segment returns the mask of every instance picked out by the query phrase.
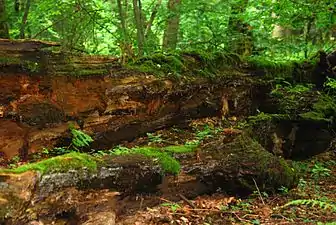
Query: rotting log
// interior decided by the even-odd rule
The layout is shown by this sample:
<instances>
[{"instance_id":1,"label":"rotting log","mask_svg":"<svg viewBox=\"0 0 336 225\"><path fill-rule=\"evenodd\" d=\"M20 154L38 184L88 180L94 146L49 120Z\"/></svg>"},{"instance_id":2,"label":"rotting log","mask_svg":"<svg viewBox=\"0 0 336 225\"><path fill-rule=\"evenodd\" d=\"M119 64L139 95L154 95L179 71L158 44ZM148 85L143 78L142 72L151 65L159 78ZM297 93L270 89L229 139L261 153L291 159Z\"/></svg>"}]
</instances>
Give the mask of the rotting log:
<instances>
[{"instance_id":1,"label":"rotting log","mask_svg":"<svg viewBox=\"0 0 336 225\"><path fill-rule=\"evenodd\" d=\"M116 58L97 56L73 55L60 52L56 53L38 46L55 47L54 44L30 42L26 43L11 41L15 47L16 43L18 48L9 48L7 44L0 45L0 52L2 56L0 60L0 139L4 141L0 145L0 151L10 158L18 154L24 159L29 153L41 151L43 147L66 146L69 142L69 123L74 123L76 128L80 128L92 136L95 140L91 148L109 148L123 140L129 140L146 133L174 125L181 125L188 123L190 119L224 114L228 116L233 115L239 117L250 114L253 109L252 99L254 94L258 89L253 80L239 71L231 70L231 76L226 76L213 80L199 77L161 78L152 75L121 67Z\"/></svg>"},{"instance_id":2,"label":"rotting log","mask_svg":"<svg viewBox=\"0 0 336 225\"><path fill-rule=\"evenodd\" d=\"M48 159L50 163L39 162L38 166L33 166L20 174L18 170L0 172L0 219L8 224L19 224L16 222L23 222L27 223L32 220L40 220L49 219L49 224L57 219L60 214L66 214L81 221L85 220L87 213L93 213L106 215L107 212L122 211L124 198L115 198L117 191L124 197L149 192L163 198L174 201L177 197L182 195L188 198L192 198L202 194L211 194L219 191L236 195L244 195L249 194L258 189L263 192L275 192L282 186L292 188L297 184L296 172L292 170L286 162L269 153L245 134L235 133L224 133L220 135L211 142L203 146L196 152L185 154L178 154L174 156L181 161L182 167L181 173L173 178L168 176L164 177L162 169L157 160L134 154L119 156L106 156L102 158L95 158L82 154L69 155ZM128 205L127 210L134 210L137 206ZM92 159L96 166L92 166ZM63 162L59 166L57 162ZM49 164L55 166L49 168ZM109 214L110 218L115 214ZM44 170L42 165L47 166Z\"/></svg>"},{"instance_id":3,"label":"rotting log","mask_svg":"<svg viewBox=\"0 0 336 225\"><path fill-rule=\"evenodd\" d=\"M78 216L78 220L85 221L88 214L104 214L115 210L113 202L117 190L126 195L131 193L152 192L157 190L157 186L161 183L163 173L161 168L155 160L139 155L115 156L96 159L82 154L71 154L49 159L44 163L43 161L36 165L22 171L0 171L0 223L5 222L5 224L28 224L29 221L42 218L52 220L56 220L58 215L65 213L73 214Z\"/></svg>"}]
</instances>

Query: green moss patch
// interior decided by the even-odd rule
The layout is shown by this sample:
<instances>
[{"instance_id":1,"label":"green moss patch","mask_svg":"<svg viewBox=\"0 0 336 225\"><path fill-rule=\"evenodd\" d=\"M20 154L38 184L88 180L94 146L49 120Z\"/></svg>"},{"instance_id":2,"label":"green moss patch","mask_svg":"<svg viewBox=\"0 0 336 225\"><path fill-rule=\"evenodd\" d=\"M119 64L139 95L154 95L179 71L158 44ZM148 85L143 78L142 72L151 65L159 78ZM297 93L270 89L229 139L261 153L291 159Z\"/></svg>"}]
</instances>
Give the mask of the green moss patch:
<instances>
[{"instance_id":1,"label":"green moss patch","mask_svg":"<svg viewBox=\"0 0 336 225\"><path fill-rule=\"evenodd\" d=\"M164 171L170 173L174 174L178 174L180 171L181 166L180 165L178 161L173 157L159 148L151 147L136 147L138 148L127 149L129 148L124 148L120 149L120 148L111 152L112 156L113 154L117 155L138 154L143 155L147 157L154 158L158 159L161 166Z\"/></svg>"},{"instance_id":2,"label":"green moss patch","mask_svg":"<svg viewBox=\"0 0 336 225\"><path fill-rule=\"evenodd\" d=\"M333 120L336 115L336 102L334 98L330 96L326 95L321 95L316 102L312 105L312 110L308 112L302 113L299 116L304 119L309 120L329 122L333 122Z\"/></svg>"},{"instance_id":3,"label":"green moss patch","mask_svg":"<svg viewBox=\"0 0 336 225\"><path fill-rule=\"evenodd\" d=\"M191 145L176 145L164 147L163 148L164 151L172 153L187 153L192 152L196 149L197 145L195 144Z\"/></svg>"},{"instance_id":4,"label":"green moss patch","mask_svg":"<svg viewBox=\"0 0 336 225\"><path fill-rule=\"evenodd\" d=\"M241 59L238 55L234 54L218 52L211 52L213 53L198 51L180 51L182 52L165 53L167 54L158 53L147 56L139 59L126 65L127 68L133 69L137 70L141 72L151 73L156 75L160 77L165 77L178 78L182 76L199 76L203 77L212 78L219 76L235 74L233 73L235 72L229 69L241 63Z\"/></svg>"},{"instance_id":5,"label":"green moss patch","mask_svg":"<svg viewBox=\"0 0 336 225\"><path fill-rule=\"evenodd\" d=\"M64 172L73 169L80 169L85 167L94 172L97 168L96 160L92 157L86 154L74 152L67 154L47 159L36 163L32 163L20 166L16 168L10 169L6 169L0 170L0 173L21 173L32 170L41 172L43 174L56 171L60 172Z\"/></svg>"},{"instance_id":6,"label":"green moss patch","mask_svg":"<svg viewBox=\"0 0 336 225\"><path fill-rule=\"evenodd\" d=\"M180 172L181 166L179 162L172 156L172 154L177 153L185 153L192 152L196 149L197 145L178 145L176 146L168 146L160 148L158 147L140 147L132 148L132 149L120 147L113 150L111 152L112 155L117 155L138 154L143 155L147 157L154 158L156 158L159 162L163 170L168 173L177 174Z\"/></svg>"}]
</instances>

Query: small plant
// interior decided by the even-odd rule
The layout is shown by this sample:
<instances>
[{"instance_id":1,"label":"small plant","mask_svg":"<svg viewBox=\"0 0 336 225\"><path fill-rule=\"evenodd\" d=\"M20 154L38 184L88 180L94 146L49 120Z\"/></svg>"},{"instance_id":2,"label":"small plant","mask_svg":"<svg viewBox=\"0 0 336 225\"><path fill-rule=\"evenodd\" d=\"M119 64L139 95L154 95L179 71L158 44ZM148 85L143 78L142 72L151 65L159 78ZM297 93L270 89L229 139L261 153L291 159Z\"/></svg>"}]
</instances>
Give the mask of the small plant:
<instances>
[{"instance_id":1,"label":"small plant","mask_svg":"<svg viewBox=\"0 0 336 225\"><path fill-rule=\"evenodd\" d=\"M108 154L113 155L121 155L130 153L133 150L126 147L123 147L119 145L108 152L110 153Z\"/></svg>"},{"instance_id":2,"label":"small plant","mask_svg":"<svg viewBox=\"0 0 336 225\"><path fill-rule=\"evenodd\" d=\"M333 203L328 202L320 200L308 199L297 199L299 200L294 200L289 202L282 207L285 207L295 205L295 206L304 205L314 207L316 206L320 208L325 210L329 209L333 211L334 212L336 212L336 205Z\"/></svg>"},{"instance_id":3,"label":"small plant","mask_svg":"<svg viewBox=\"0 0 336 225\"><path fill-rule=\"evenodd\" d=\"M287 187L282 186L278 189L281 193L285 194L288 194L289 190Z\"/></svg>"},{"instance_id":4,"label":"small plant","mask_svg":"<svg viewBox=\"0 0 336 225\"><path fill-rule=\"evenodd\" d=\"M10 161L10 162L8 166L10 168L15 168L17 166L21 159L19 156L14 156Z\"/></svg>"},{"instance_id":5,"label":"small plant","mask_svg":"<svg viewBox=\"0 0 336 225\"><path fill-rule=\"evenodd\" d=\"M298 189L302 191L303 191L307 188L308 182L302 178L300 178L298 184Z\"/></svg>"},{"instance_id":6,"label":"small plant","mask_svg":"<svg viewBox=\"0 0 336 225\"><path fill-rule=\"evenodd\" d=\"M329 222L325 223L321 222L317 222L317 225L336 225L336 222Z\"/></svg>"},{"instance_id":7,"label":"small plant","mask_svg":"<svg viewBox=\"0 0 336 225\"><path fill-rule=\"evenodd\" d=\"M159 143L159 144L163 143L164 140L160 137L162 136L161 134L155 135L156 134L147 133L147 136L150 142L150 144L153 143Z\"/></svg>"},{"instance_id":8,"label":"small plant","mask_svg":"<svg viewBox=\"0 0 336 225\"><path fill-rule=\"evenodd\" d=\"M254 219L253 221L252 219L252 224L255 225L260 225L261 224L259 220L258 219Z\"/></svg>"},{"instance_id":9,"label":"small plant","mask_svg":"<svg viewBox=\"0 0 336 225\"><path fill-rule=\"evenodd\" d=\"M163 206L170 207L171 211L175 213L177 210L181 208L182 207L178 204L176 203L162 203L161 206Z\"/></svg>"},{"instance_id":10,"label":"small plant","mask_svg":"<svg viewBox=\"0 0 336 225\"><path fill-rule=\"evenodd\" d=\"M328 93L333 94L335 94L336 92L336 79L327 77L327 81L324 84L324 86L328 92Z\"/></svg>"},{"instance_id":11,"label":"small plant","mask_svg":"<svg viewBox=\"0 0 336 225\"><path fill-rule=\"evenodd\" d=\"M207 138L214 136L212 135L213 133L213 129L211 129L211 127L207 125L205 125L203 130L199 130L196 134L197 139L200 140L205 140L203 139Z\"/></svg>"},{"instance_id":12,"label":"small plant","mask_svg":"<svg viewBox=\"0 0 336 225\"><path fill-rule=\"evenodd\" d=\"M312 177L316 180L317 180L324 177L329 177L330 175L331 170L325 167L320 163L315 163L311 171L312 175Z\"/></svg>"},{"instance_id":13,"label":"small plant","mask_svg":"<svg viewBox=\"0 0 336 225\"><path fill-rule=\"evenodd\" d=\"M72 127L70 127L70 130L73 137L72 138L72 144L75 149L78 150L78 148L85 147L89 146L92 141L93 143L93 139L88 135L82 131L80 130L78 130Z\"/></svg>"}]
</instances>

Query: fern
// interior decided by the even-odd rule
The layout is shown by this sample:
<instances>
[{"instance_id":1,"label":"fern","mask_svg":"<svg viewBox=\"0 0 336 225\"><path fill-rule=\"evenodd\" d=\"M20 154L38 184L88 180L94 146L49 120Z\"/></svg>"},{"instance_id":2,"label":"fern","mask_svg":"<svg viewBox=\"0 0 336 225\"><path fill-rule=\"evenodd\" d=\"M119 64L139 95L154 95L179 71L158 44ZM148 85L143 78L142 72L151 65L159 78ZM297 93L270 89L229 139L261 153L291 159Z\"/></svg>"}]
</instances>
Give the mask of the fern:
<instances>
[{"instance_id":1,"label":"fern","mask_svg":"<svg viewBox=\"0 0 336 225\"><path fill-rule=\"evenodd\" d=\"M82 131L72 128L70 128L71 133L73 137L72 140L72 145L77 148L85 147L89 146L92 141L93 143L93 139L87 134Z\"/></svg>"},{"instance_id":2,"label":"fern","mask_svg":"<svg viewBox=\"0 0 336 225\"><path fill-rule=\"evenodd\" d=\"M297 199L299 200L294 200L289 202L282 207L285 207L293 205L304 205L313 207L318 206L319 208L326 209L324 210L330 209L335 212L336 212L336 204L327 202L325 201L310 199Z\"/></svg>"}]
</instances>

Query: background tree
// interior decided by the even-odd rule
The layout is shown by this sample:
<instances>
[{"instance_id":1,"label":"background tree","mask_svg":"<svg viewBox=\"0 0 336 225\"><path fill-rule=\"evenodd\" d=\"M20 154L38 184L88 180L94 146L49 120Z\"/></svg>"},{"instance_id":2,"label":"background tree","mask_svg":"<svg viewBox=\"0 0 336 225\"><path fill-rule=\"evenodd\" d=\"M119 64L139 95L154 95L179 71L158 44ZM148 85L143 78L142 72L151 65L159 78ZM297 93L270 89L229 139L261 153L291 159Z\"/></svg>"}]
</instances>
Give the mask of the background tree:
<instances>
[{"instance_id":1,"label":"background tree","mask_svg":"<svg viewBox=\"0 0 336 225\"><path fill-rule=\"evenodd\" d=\"M0 38L9 38L9 34L8 27L6 11L5 0L0 0Z\"/></svg>"},{"instance_id":2,"label":"background tree","mask_svg":"<svg viewBox=\"0 0 336 225\"><path fill-rule=\"evenodd\" d=\"M316 0L232 0L225 1L219 0L162 0L94 0L90 1L78 0L65 0L61 1L47 0L0 0L1 37L24 38L32 38L60 42L64 51L78 51L93 54L106 54L123 56L121 61L125 62L134 57L134 51L140 56L161 52L175 50L213 52L233 52L243 57L267 57L273 60L303 59L308 58L321 49L327 50L332 48L334 44L336 26L335 5L332 1Z\"/></svg>"},{"instance_id":3,"label":"background tree","mask_svg":"<svg viewBox=\"0 0 336 225\"><path fill-rule=\"evenodd\" d=\"M166 50L175 50L177 45L178 39L178 35L180 19L180 12L181 0L169 0L167 8L168 8L169 12L168 18L166 24L166 28L164 33L163 42L163 49Z\"/></svg>"},{"instance_id":4,"label":"background tree","mask_svg":"<svg viewBox=\"0 0 336 225\"><path fill-rule=\"evenodd\" d=\"M142 9L141 0L133 0L133 5L134 15L137 32L137 40L138 52L138 56L143 56L144 52L145 39L144 32L144 20L142 14Z\"/></svg>"}]
</instances>

